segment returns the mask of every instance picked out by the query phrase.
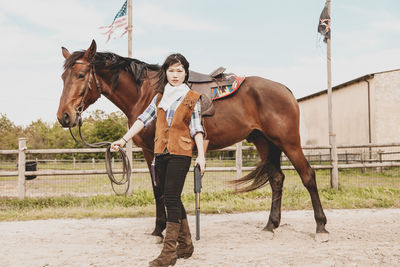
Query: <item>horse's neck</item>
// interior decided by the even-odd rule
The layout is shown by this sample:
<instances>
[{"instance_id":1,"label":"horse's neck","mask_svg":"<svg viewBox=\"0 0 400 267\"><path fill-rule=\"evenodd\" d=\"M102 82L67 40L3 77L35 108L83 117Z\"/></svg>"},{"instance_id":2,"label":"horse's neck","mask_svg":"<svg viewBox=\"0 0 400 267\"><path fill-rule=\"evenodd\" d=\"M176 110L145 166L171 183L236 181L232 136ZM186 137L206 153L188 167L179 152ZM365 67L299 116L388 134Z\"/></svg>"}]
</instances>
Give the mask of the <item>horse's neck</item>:
<instances>
[{"instance_id":1,"label":"horse's neck","mask_svg":"<svg viewBox=\"0 0 400 267\"><path fill-rule=\"evenodd\" d=\"M156 92L151 87L152 81L147 79L143 81L142 85L139 89L135 82L129 74L125 72L121 71L119 81L116 89L111 89L111 85L105 95L105 96L120 109L126 115L128 119L128 123L131 125L150 103Z\"/></svg>"}]
</instances>

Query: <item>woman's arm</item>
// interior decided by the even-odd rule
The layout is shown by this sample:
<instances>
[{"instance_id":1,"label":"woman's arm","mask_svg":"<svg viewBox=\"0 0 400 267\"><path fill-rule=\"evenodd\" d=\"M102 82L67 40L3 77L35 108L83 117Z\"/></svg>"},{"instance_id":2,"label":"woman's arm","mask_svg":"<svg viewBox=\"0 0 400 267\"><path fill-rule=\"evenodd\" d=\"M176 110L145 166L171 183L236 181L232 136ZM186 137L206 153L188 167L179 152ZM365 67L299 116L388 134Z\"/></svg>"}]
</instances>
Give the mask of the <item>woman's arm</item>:
<instances>
[{"instance_id":1,"label":"woman's arm","mask_svg":"<svg viewBox=\"0 0 400 267\"><path fill-rule=\"evenodd\" d=\"M189 126L190 132L191 137L194 138L197 147L198 155L195 164L200 166L201 173L203 174L205 169L205 153L203 143L203 137L204 129L202 125L201 116L201 106L200 99L198 99L198 100L194 108L194 109Z\"/></svg>"},{"instance_id":2,"label":"woman's arm","mask_svg":"<svg viewBox=\"0 0 400 267\"><path fill-rule=\"evenodd\" d=\"M129 140L138 133L144 128L144 123L140 120L136 120L135 122L125 135L119 140L114 142L111 144L111 148L116 151L120 150L119 149L119 147L124 147Z\"/></svg>"},{"instance_id":3,"label":"woman's arm","mask_svg":"<svg viewBox=\"0 0 400 267\"><path fill-rule=\"evenodd\" d=\"M197 148L198 155L195 162L195 165L199 165L200 167L201 172L203 175L205 168L205 154L203 144L203 134L202 132L198 132L194 137L194 138Z\"/></svg>"},{"instance_id":4,"label":"woman's arm","mask_svg":"<svg viewBox=\"0 0 400 267\"><path fill-rule=\"evenodd\" d=\"M132 126L128 131L120 140L116 141L111 144L111 149L118 151L119 147L123 147L131 138L141 131L144 127L148 127L151 123L157 117L156 108L157 95L155 95L152 100L150 104L146 109L138 118Z\"/></svg>"}]
</instances>

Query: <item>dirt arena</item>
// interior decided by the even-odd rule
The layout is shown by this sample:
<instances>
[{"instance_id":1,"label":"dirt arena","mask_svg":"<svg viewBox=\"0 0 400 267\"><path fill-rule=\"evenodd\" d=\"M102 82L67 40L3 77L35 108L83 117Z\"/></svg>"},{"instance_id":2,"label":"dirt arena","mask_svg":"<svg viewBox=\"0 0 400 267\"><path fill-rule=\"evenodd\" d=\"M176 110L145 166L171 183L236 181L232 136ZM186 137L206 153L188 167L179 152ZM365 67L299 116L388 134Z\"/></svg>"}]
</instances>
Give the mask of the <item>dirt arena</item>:
<instances>
[{"instance_id":1,"label":"dirt arena","mask_svg":"<svg viewBox=\"0 0 400 267\"><path fill-rule=\"evenodd\" d=\"M312 211L283 211L281 225L273 236L262 230L266 223L268 212L257 212L237 214L201 215L201 241L195 241L195 252L189 260L179 259L175 266L400 266L400 209L365 209L361 210L326 210L328 221L327 229L330 231L329 242L315 241L315 225ZM134 218L130 219L93 219L71 220L46 220L11 222L0 222L0 266L147 266L148 262L159 254L162 244L156 244L156 239L147 234L152 228L155 218ZM191 215L188 219L193 230L195 218Z\"/></svg>"}]
</instances>

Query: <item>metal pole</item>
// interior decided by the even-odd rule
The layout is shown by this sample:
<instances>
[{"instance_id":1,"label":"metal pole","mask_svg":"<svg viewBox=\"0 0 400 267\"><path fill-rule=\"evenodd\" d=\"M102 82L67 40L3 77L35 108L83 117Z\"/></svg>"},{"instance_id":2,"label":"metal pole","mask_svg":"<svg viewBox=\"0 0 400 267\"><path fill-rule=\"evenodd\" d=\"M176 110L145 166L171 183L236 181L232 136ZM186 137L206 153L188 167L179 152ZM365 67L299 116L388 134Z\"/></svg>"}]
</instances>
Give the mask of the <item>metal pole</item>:
<instances>
[{"instance_id":1,"label":"metal pole","mask_svg":"<svg viewBox=\"0 0 400 267\"><path fill-rule=\"evenodd\" d=\"M132 0L128 0L128 57L131 58L132 56ZM132 148L133 142L131 138L127 143L126 146L126 153L129 160L129 162L133 167L133 163L132 158L133 160L132 152ZM133 178L131 174L130 178L129 189L128 187L127 195L131 195L133 190L133 182L132 180ZM128 124L128 128L129 130L129 126Z\"/></svg>"},{"instance_id":2,"label":"metal pole","mask_svg":"<svg viewBox=\"0 0 400 267\"><path fill-rule=\"evenodd\" d=\"M329 143L331 147L330 151L331 153L331 159L332 165L330 181L331 187L337 190L338 188L338 162L337 153L336 140L336 136L333 129L332 104L332 84L331 79L332 81L331 68L331 38L327 38L327 65L328 87L328 110L329 132ZM331 0L326 0L327 11L330 18L330 8ZM332 32L331 35L332 38Z\"/></svg>"},{"instance_id":3,"label":"metal pole","mask_svg":"<svg viewBox=\"0 0 400 267\"><path fill-rule=\"evenodd\" d=\"M25 152L27 148L26 145L26 138L19 138L19 144L18 163L18 198L20 199L24 199L26 190L25 185L25 174L26 156Z\"/></svg>"},{"instance_id":4,"label":"metal pole","mask_svg":"<svg viewBox=\"0 0 400 267\"><path fill-rule=\"evenodd\" d=\"M128 57L132 57L132 0L128 0Z\"/></svg>"}]
</instances>

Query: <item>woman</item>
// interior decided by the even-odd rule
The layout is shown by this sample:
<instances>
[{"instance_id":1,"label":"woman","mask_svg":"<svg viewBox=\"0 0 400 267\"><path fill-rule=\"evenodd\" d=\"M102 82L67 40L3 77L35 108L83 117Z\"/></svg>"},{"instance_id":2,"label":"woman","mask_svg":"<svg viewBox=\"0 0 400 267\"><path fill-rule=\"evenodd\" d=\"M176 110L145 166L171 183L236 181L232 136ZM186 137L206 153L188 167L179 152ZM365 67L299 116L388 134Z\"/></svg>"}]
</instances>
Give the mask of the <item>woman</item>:
<instances>
[{"instance_id":1,"label":"woman","mask_svg":"<svg viewBox=\"0 0 400 267\"><path fill-rule=\"evenodd\" d=\"M182 257L187 258L191 256L194 250L185 210L181 200L181 194L187 173L191 164L192 151L195 143L197 147L198 155L195 164L199 166L203 174L205 166L205 159L203 145L203 128L201 124L200 94L189 89L186 83L189 75L189 62L180 54L171 54L160 68L159 79L156 90L158 92L151 103L122 138L112 144L112 149L117 150L125 145L130 139L144 128L149 126L154 119L156 119L156 127L154 151L155 155L156 174L164 193L165 203L167 214L167 223L163 249L160 255L154 260L150 262L150 266L165 266L174 265L177 259Z\"/></svg>"}]
</instances>

